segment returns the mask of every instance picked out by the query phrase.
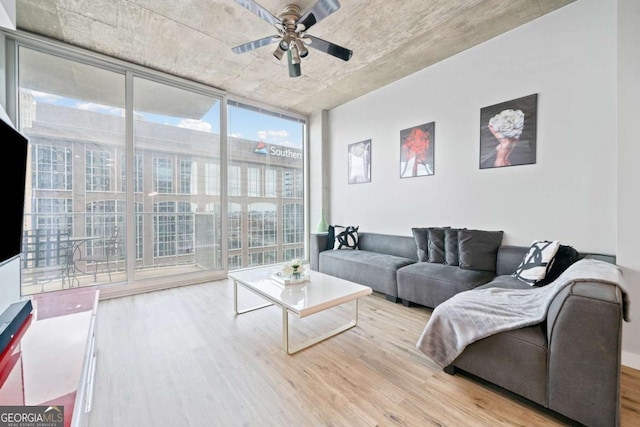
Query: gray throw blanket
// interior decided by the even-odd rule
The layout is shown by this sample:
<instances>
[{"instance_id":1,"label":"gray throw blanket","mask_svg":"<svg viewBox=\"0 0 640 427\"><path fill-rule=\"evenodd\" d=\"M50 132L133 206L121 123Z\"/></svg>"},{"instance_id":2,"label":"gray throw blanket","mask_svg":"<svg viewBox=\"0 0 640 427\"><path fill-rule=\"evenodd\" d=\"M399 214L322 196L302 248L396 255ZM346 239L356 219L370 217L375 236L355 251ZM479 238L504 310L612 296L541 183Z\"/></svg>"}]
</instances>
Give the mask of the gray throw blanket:
<instances>
[{"instance_id":1,"label":"gray throw blanket","mask_svg":"<svg viewBox=\"0 0 640 427\"><path fill-rule=\"evenodd\" d=\"M568 268L554 281L547 286L524 289L489 288L461 292L435 308L417 344L417 348L444 368L453 362L469 344L493 334L537 324L546 319L548 309L554 297L566 286L574 282L587 281L598 281L618 285L622 291L624 320L629 322L628 309L629 303L627 293L623 286L622 273L617 265L594 259L582 259Z\"/></svg>"}]
</instances>

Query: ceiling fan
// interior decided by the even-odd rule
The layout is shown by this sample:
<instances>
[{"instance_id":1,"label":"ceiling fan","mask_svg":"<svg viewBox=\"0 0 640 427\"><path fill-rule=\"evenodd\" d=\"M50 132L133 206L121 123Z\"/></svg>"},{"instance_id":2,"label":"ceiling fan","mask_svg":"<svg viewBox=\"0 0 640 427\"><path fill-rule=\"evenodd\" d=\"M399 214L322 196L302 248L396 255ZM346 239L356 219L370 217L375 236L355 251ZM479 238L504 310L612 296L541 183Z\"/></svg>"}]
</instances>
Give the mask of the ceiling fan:
<instances>
[{"instance_id":1,"label":"ceiling fan","mask_svg":"<svg viewBox=\"0 0 640 427\"><path fill-rule=\"evenodd\" d=\"M310 35L306 33L311 27L340 8L338 0L319 0L308 10L302 15L299 6L292 4L287 5L279 16L275 16L254 0L233 0L237 3L272 25L278 30L278 34L260 39L234 47L232 51L239 54L253 50L257 48L277 42L278 46L273 54L279 61L285 53L287 53L290 77L299 77L301 73L300 59L307 56L309 52L307 46L346 61L352 57L353 51Z\"/></svg>"}]
</instances>

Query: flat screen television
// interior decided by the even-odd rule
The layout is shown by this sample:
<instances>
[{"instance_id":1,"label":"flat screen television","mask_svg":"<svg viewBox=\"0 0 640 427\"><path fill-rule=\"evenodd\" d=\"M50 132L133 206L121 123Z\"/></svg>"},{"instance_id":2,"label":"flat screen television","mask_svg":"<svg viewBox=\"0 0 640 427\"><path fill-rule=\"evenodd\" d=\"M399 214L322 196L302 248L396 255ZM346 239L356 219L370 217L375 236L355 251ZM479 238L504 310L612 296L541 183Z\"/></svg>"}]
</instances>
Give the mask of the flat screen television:
<instances>
[{"instance_id":1,"label":"flat screen television","mask_svg":"<svg viewBox=\"0 0 640 427\"><path fill-rule=\"evenodd\" d=\"M0 209L3 214L1 222L2 226L0 233L0 266L21 253L24 209L25 201L25 187L27 167L28 139L16 129L0 105L0 153L5 163L0 169L0 181L2 190L0 190Z\"/></svg>"}]
</instances>

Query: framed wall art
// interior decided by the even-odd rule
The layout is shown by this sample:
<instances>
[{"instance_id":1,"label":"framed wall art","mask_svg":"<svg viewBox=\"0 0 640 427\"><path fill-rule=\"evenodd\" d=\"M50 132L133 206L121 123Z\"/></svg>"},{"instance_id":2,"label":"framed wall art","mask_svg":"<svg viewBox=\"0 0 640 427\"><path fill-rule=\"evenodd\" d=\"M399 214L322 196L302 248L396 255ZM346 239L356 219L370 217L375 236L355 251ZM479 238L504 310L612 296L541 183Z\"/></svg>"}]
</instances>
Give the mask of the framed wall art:
<instances>
[{"instance_id":1,"label":"framed wall art","mask_svg":"<svg viewBox=\"0 0 640 427\"><path fill-rule=\"evenodd\" d=\"M403 178L434 175L434 162L435 122L431 122L400 131L400 177Z\"/></svg>"},{"instance_id":2,"label":"framed wall art","mask_svg":"<svg viewBox=\"0 0 640 427\"><path fill-rule=\"evenodd\" d=\"M480 115L480 154L479 165L480 169L531 164L536 164L537 93L521 98L482 108Z\"/></svg>"},{"instance_id":3,"label":"framed wall art","mask_svg":"<svg viewBox=\"0 0 640 427\"><path fill-rule=\"evenodd\" d=\"M348 145L348 184L366 183L371 182L371 141L370 139Z\"/></svg>"}]
</instances>

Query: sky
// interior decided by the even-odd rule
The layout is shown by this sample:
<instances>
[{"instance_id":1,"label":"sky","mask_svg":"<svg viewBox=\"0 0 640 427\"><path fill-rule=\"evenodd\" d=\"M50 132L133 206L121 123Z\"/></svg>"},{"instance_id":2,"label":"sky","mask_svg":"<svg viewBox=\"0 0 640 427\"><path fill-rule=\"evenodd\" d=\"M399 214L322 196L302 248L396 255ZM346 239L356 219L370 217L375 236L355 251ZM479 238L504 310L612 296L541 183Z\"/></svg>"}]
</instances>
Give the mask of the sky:
<instances>
[{"instance_id":1,"label":"sky","mask_svg":"<svg viewBox=\"0 0 640 427\"><path fill-rule=\"evenodd\" d=\"M228 132L230 136L256 141L262 141L269 144L292 147L302 149L304 127L298 122L277 117L229 105L228 116ZM220 130L219 121L220 103L216 102L213 106L200 120L188 119L179 117L136 111L135 116L150 122L192 129L219 134ZM21 91L32 93L35 102L45 103L81 109L105 114L123 116L123 108L113 107L86 101L25 89Z\"/></svg>"}]
</instances>

